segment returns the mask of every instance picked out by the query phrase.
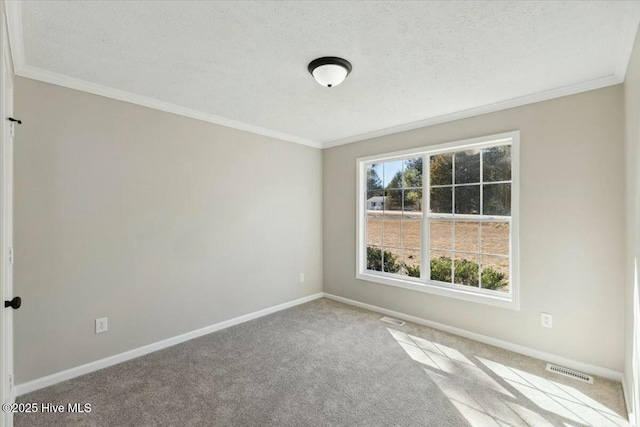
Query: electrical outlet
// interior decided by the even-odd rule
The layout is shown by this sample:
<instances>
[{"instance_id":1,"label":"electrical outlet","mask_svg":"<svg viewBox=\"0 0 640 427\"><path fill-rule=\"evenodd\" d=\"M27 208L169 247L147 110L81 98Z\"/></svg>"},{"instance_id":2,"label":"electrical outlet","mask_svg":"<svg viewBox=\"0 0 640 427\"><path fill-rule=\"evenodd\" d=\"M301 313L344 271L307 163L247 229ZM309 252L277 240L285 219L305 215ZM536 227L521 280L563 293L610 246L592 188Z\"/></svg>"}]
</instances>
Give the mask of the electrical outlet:
<instances>
[{"instance_id":1,"label":"electrical outlet","mask_svg":"<svg viewBox=\"0 0 640 427\"><path fill-rule=\"evenodd\" d=\"M544 327L548 328L552 328L552 314L546 313L541 313L541 325Z\"/></svg>"},{"instance_id":2,"label":"electrical outlet","mask_svg":"<svg viewBox=\"0 0 640 427\"><path fill-rule=\"evenodd\" d=\"M304 283L305 281L305 277L304 273L300 273L299 277L299 281L300 283Z\"/></svg>"},{"instance_id":3,"label":"electrical outlet","mask_svg":"<svg viewBox=\"0 0 640 427\"><path fill-rule=\"evenodd\" d=\"M105 332L109 331L108 330L108 319L109 318L105 317L104 318L100 318L95 320L95 333L97 334Z\"/></svg>"}]
</instances>

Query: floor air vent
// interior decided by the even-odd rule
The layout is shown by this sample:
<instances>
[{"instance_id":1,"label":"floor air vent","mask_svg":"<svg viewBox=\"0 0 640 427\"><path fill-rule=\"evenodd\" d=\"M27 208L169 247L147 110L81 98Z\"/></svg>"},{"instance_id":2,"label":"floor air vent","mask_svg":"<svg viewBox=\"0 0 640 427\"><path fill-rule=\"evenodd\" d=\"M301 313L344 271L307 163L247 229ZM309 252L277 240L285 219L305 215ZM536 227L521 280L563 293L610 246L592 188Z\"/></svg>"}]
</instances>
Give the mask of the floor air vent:
<instances>
[{"instance_id":1,"label":"floor air vent","mask_svg":"<svg viewBox=\"0 0 640 427\"><path fill-rule=\"evenodd\" d=\"M405 324L405 322L394 318L386 317L384 317L380 319L381 321L392 324L397 326L401 326Z\"/></svg>"},{"instance_id":2,"label":"floor air vent","mask_svg":"<svg viewBox=\"0 0 640 427\"><path fill-rule=\"evenodd\" d=\"M577 371L572 370L567 368L556 365L551 364L547 364L546 370L548 371L557 373L561 375L582 381L593 385L593 377L590 376Z\"/></svg>"}]
</instances>

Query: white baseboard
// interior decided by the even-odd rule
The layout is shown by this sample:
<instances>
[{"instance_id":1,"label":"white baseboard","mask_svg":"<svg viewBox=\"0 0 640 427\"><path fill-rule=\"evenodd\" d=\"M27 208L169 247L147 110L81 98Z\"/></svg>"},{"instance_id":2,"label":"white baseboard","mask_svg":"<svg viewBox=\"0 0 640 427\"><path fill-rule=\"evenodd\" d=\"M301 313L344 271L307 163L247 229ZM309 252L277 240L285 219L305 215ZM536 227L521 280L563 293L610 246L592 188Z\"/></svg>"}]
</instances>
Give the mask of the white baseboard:
<instances>
[{"instance_id":1,"label":"white baseboard","mask_svg":"<svg viewBox=\"0 0 640 427\"><path fill-rule=\"evenodd\" d=\"M16 395L19 396L89 373L120 363L202 336L273 313L323 297L323 293L321 292L301 298L231 319L160 341L92 362L30 381L16 385Z\"/></svg>"},{"instance_id":2,"label":"white baseboard","mask_svg":"<svg viewBox=\"0 0 640 427\"><path fill-rule=\"evenodd\" d=\"M627 392L622 373L606 368L600 367L494 338L403 313L368 304L331 294L321 292L221 322L196 330L128 351L17 385L15 389L17 397L58 383L151 353L186 341L236 325L279 311L324 297L340 302L440 330L504 349L594 375L621 382L627 400Z\"/></svg>"},{"instance_id":3,"label":"white baseboard","mask_svg":"<svg viewBox=\"0 0 640 427\"><path fill-rule=\"evenodd\" d=\"M592 375L598 376L612 380L622 382L623 378L622 373L609 369L581 362L571 359L494 338L418 317L361 302L331 294L325 292L324 297L333 300L393 317L403 320L423 325L497 347L545 361L563 366L583 372Z\"/></svg>"},{"instance_id":4,"label":"white baseboard","mask_svg":"<svg viewBox=\"0 0 640 427\"><path fill-rule=\"evenodd\" d=\"M626 377L623 375L622 382L622 386L624 398L626 409L628 416L628 420L630 424L630 427L635 427L635 416L633 412L633 407L630 398L629 389L627 385Z\"/></svg>"}]
</instances>

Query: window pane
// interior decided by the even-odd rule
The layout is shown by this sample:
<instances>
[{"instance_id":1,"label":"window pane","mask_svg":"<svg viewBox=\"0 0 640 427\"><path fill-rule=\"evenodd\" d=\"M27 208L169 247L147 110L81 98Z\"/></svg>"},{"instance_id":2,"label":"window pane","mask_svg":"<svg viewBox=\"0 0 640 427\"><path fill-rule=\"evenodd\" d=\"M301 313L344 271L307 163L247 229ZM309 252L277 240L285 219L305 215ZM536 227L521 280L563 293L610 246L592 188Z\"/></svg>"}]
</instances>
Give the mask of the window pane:
<instances>
[{"instance_id":1,"label":"window pane","mask_svg":"<svg viewBox=\"0 0 640 427\"><path fill-rule=\"evenodd\" d=\"M384 188L402 188L402 174L403 160L396 160L398 161L385 162L383 165L383 184Z\"/></svg>"},{"instance_id":2,"label":"window pane","mask_svg":"<svg viewBox=\"0 0 640 427\"><path fill-rule=\"evenodd\" d=\"M415 217L421 217L422 201L422 189L415 189L407 190L403 190L404 199L403 204L404 212L404 216Z\"/></svg>"},{"instance_id":3,"label":"window pane","mask_svg":"<svg viewBox=\"0 0 640 427\"><path fill-rule=\"evenodd\" d=\"M403 199L402 201L403 193L403 189L394 189L392 190L386 190L384 203L385 215L393 214L397 214L398 220L402 213L402 209Z\"/></svg>"},{"instance_id":4,"label":"window pane","mask_svg":"<svg viewBox=\"0 0 640 427\"><path fill-rule=\"evenodd\" d=\"M503 218L511 215L512 150L510 145L483 148L479 145L451 148L458 151L433 155L426 149L424 154L412 154L416 157L389 160L365 165L367 184L365 199L365 241L361 242L367 249L367 268L402 278L430 279L435 282L463 285L479 291L479 287L498 292L509 292L510 245L511 239L509 218ZM421 255L423 239L427 237L430 253ZM424 173L428 173L429 187L423 188ZM425 226L429 227L428 236L422 235ZM423 170L425 160L429 170ZM423 211L424 206L428 207L426 216ZM428 265L420 264L428 259Z\"/></svg>"},{"instance_id":5,"label":"window pane","mask_svg":"<svg viewBox=\"0 0 640 427\"><path fill-rule=\"evenodd\" d=\"M378 247L371 246L367 246L367 270L382 271L382 249Z\"/></svg>"},{"instance_id":6,"label":"window pane","mask_svg":"<svg viewBox=\"0 0 640 427\"><path fill-rule=\"evenodd\" d=\"M430 157L430 185L452 185L452 153L446 153L448 154L435 155Z\"/></svg>"},{"instance_id":7,"label":"window pane","mask_svg":"<svg viewBox=\"0 0 640 427\"><path fill-rule=\"evenodd\" d=\"M454 283L469 286L479 287L479 274L478 255L460 254L455 254L454 263Z\"/></svg>"},{"instance_id":8,"label":"window pane","mask_svg":"<svg viewBox=\"0 0 640 427\"><path fill-rule=\"evenodd\" d=\"M401 247L401 243L400 239L401 233L401 222L398 220L383 220L383 246Z\"/></svg>"},{"instance_id":9,"label":"window pane","mask_svg":"<svg viewBox=\"0 0 640 427\"><path fill-rule=\"evenodd\" d=\"M452 213L452 187L442 187L440 188L431 188L430 193L430 211L433 213Z\"/></svg>"},{"instance_id":10,"label":"window pane","mask_svg":"<svg viewBox=\"0 0 640 427\"><path fill-rule=\"evenodd\" d=\"M479 253L479 222L465 222L455 221L454 228L455 233L454 237L455 243L455 251L459 251Z\"/></svg>"},{"instance_id":11,"label":"window pane","mask_svg":"<svg viewBox=\"0 0 640 427\"><path fill-rule=\"evenodd\" d=\"M367 194L366 207L367 211L382 211L384 208L384 190L375 190L373 191L368 191Z\"/></svg>"},{"instance_id":12,"label":"window pane","mask_svg":"<svg viewBox=\"0 0 640 427\"><path fill-rule=\"evenodd\" d=\"M480 185L471 185L469 186L455 186L455 214L479 214L480 210Z\"/></svg>"},{"instance_id":13,"label":"window pane","mask_svg":"<svg viewBox=\"0 0 640 427\"><path fill-rule=\"evenodd\" d=\"M480 150L468 150L455 153L455 184L470 183L480 183Z\"/></svg>"},{"instance_id":14,"label":"window pane","mask_svg":"<svg viewBox=\"0 0 640 427\"><path fill-rule=\"evenodd\" d=\"M421 156L416 158L408 159L404 160L404 187L407 188L422 188L422 182L423 160Z\"/></svg>"},{"instance_id":15,"label":"window pane","mask_svg":"<svg viewBox=\"0 0 640 427\"><path fill-rule=\"evenodd\" d=\"M383 189L382 182L382 164L373 164L367 166L367 189L370 190Z\"/></svg>"},{"instance_id":16,"label":"window pane","mask_svg":"<svg viewBox=\"0 0 640 427\"><path fill-rule=\"evenodd\" d=\"M509 227L510 227L509 223L505 223L501 222L497 223L488 222L482 224L482 253L485 254L509 255L509 251L510 247L509 242L510 232Z\"/></svg>"},{"instance_id":17,"label":"window pane","mask_svg":"<svg viewBox=\"0 0 640 427\"><path fill-rule=\"evenodd\" d=\"M401 257L401 250L396 249L384 248L383 253L383 260L384 258L383 266L383 271L389 273L399 274L401 270L402 266Z\"/></svg>"},{"instance_id":18,"label":"window pane","mask_svg":"<svg viewBox=\"0 0 640 427\"><path fill-rule=\"evenodd\" d=\"M417 250L404 250L403 253L402 264L403 262L402 274L412 277L419 278L420 274L421 253Z\"/></svg>"},{"instance_id":19,"label":"window pane","mask_svg":"<svg viewBox=\"0 0 640 427\"><path fill-rule=\"evenodd\" d=\"M402 243L401 247L411 249L421 249L421 222L414 220L402 220Z\"/></svg>"},{"instance_id":20,"label":"window pane","mask_svg":"<svg viewBox=\"0 0 640 427\"><path fill-rule=\"evenodd\" d=\"M487 182L496 181L506 181L511 180L511 146L502 146L498 147L494 147L483 149L483 181Z\"/></svg>"},{"instance_id":21,"label":"window pane","mask_svg":"<svg viewBox=\"0 0 640 427\"><path fill-rule=\"evenodd\" d=\"M431 280L443 282L451 283L452 275L452 266L451 255L449 252L435 251L431 251L430 260L430 276Z\"/></svg>"},{"instance_id":22,"label":"window pane","mask_svg":"<svg viewBox=\"0 0 640 427\"><path fill-rule=\"evenodd\" d=\"M483 255L482 260L482 288L501 291L507 293L509 292L509 259L505 258Z\"/></svg>"},{"instance_id":23,"label":"window pane","mask_svg":"<svg viewBox=\"0 0 640 427\"><path fill-rule=\"evenodd\" d=\"M489 215L507 216L511 215L511 184L489 184L483 186L483 215Z\"/></svg>"},{"instance_id":24,"label":"window pane","mask_svg":"<svg viewBox=\"0 0 640 427\"><path fill-rule=\"evenodd\" d=\"M435 249L439 249L452 250L452 233L453 221L430 221L430 238L431 248Z\"/></svg>"},{"instance_id":25,"label":"window pane","mask_svg":"<svg viewBox=\"0 0 640 427\"><path fill-rule=\"evenodd\" d=\"M366 241L367 246L377 246L382 245L382 219L374 215L367 215L366 230L367 234Z\"/></svg>"}]
</instances>

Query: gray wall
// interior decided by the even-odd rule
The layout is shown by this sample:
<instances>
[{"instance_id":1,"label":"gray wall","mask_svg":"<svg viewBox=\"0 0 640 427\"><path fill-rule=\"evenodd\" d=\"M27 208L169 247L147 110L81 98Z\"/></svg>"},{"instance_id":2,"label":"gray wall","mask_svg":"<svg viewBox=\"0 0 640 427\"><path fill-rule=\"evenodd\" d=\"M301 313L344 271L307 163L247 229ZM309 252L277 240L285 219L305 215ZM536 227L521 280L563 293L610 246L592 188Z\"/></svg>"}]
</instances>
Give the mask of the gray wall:
<instances>
[{"instance_id":1,"label":"gray wall","mask_svg":"<svg viewBox=\"0 0 640 427\"><path fill-rule=\"evenodd\" d=\"M23 307L15 314L15 368L17 384L288 301L322 291L322 151L22 78L15 79L15 115L24 121L15 138L15 293L23 297ZM94 318L109 317L109 333L94 334ZM297 282L301 271L307 276L304 285Z\"/></svg>"},{"instance_id":2,"label":"gray wall","mask_svg":"<svg viewBox=\"0 0 640 427\"><path fill-rule=\"evenodd\" d=\"M634 278L634 260L640 261L640 170L638 162L640 155L640 30L636 37L635 44L627 71L624 86L625 120L626 132L626 151L627 191L626 195L627 207L627 273L625 307L625 379L629 401L634 405L638 405L638 397L633 386L632 365L634 333L639 333L640 331L634 331L634 302L640 305L640 301L634 301L634 286L636 290L639 285ZM627 408L636 414L638 423L640 421L640 408Z\"/></svg>"},{"instance_id":3,"label":"gray wall","mask_svg":"<svg viewBox=\"0 0 640 427\"><path fill-rule=\"evenodd\" d=\"M475 117L323 150L324 284L325 292L413 315L532 348L618 371L623 371L624 290L625 270L623 100L622 85L612 87ZM355 159L359 157L504 132L521 130L521 228L520 233L521 311L513 311L355 279L356 184ZM540 312L553 313L553 329L540 327Z\"/></svg>"}]
</instances>

